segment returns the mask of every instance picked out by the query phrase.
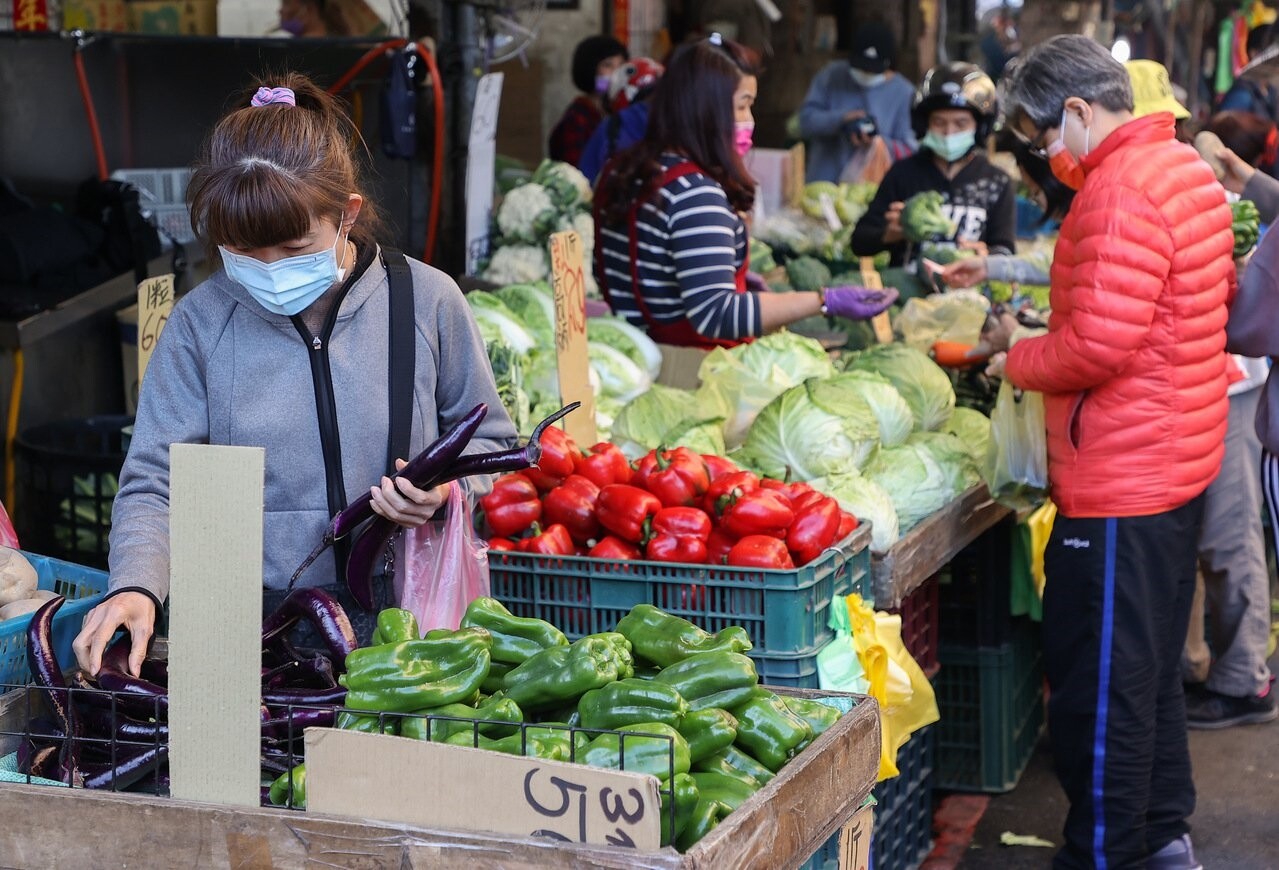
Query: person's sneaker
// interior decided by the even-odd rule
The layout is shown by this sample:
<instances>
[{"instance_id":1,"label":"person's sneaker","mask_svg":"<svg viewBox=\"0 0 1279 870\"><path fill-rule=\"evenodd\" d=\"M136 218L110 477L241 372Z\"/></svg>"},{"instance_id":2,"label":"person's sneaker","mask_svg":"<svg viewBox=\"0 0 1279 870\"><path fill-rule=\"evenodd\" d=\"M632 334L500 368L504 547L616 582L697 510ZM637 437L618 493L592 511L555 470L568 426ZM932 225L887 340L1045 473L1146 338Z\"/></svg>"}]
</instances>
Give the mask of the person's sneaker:
<instances>
[{"instance_id":1,"label":"person's sneaker","mask_svg":"<svg viewBox=\"0 0 1279 870\"><path fill-rule=\"evenodd\" d=\"M1148 857L1146 863L1146 870L1203 870L1203 865L1194 857L1193 846L1189 834L1185 834Z\"/></svg>"},{"instance_id":2,"label":"person's sneaker","mask_svg":"<svg viewBox=\"0 0 1279 870\"><path fill-rule=\"evenodd\" d=\"M1241 698L1224 695L1206 689L1200 694L1187 698L1186 706L1187 724L1189 728L1200 730L1216 730L1241 725L1266 723L1279 718L1279 704L1269 684L1264 695L1255 695Z\"/></svg>"}]
</instances>

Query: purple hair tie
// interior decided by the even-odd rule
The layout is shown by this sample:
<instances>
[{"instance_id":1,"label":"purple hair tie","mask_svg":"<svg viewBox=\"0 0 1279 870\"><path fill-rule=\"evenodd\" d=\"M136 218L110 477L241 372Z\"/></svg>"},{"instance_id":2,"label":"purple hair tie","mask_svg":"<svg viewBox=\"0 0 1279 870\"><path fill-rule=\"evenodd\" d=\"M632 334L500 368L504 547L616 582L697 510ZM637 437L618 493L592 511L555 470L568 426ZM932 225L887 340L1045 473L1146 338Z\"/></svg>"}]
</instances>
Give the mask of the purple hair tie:
<instances>
[{"instance_id":1,"label":"purple hair tie","mask_svg":"<svg viewBox=\"0 0 1279 870\"><path fill-rule=\"evenodd\" d=\"M275 104L284 104L296 107L295 94L292 89L285 87L268 88L260 87L251 99L251 105L257 107Z\"/></svg>"}]
</instances>

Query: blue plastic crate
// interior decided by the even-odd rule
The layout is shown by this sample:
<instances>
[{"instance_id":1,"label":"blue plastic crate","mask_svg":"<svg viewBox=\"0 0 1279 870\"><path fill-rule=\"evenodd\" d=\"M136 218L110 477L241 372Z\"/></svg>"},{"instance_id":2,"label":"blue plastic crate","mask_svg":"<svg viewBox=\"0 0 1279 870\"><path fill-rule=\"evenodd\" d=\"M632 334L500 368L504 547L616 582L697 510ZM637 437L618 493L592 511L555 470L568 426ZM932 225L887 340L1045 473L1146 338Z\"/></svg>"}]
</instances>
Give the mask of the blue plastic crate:
<instances>
[{"instance_id":1,"label":"blue plastic crate","mask_svg":"<svg viewBox=\"0 0 1279 870\"><path fill-rule=\"evenodd\" d=\"M23 551L37 572L39 589L53 591L68 598L54 617L52 631L53 644L60 664L66 669L74 663L72 644L81 627L84 615L104 598L108 583L107 572ZM0 622L0 685L29 684L31 680L27 659L27 630L31 618L30 614Z\"/></svg>"},{"instance_id":2,"label":"blue plastic crate","mask_svg":"<svg viewBox=\"0 0 1279 870\"><path fill-rule=\"evenodd\" d=\"M831 600L856 592L868 598L871 594L869 528L859 528L813 563L789 571L637 561L616 561L570 556L544 556L506 551L489 551L491 594L519 616L542 618L561 628L570 639L613 629L635 604L647 603L687 619L712 633L733 625L745 627L753 642L756 656L811 656L812 682L778 682L816 688L815 652L834 637L827 621ZM809 665L796 666L793 678L800 679ZM789 662L778 664L779 675L785 677Z\"/></svg>"}]
</instances>

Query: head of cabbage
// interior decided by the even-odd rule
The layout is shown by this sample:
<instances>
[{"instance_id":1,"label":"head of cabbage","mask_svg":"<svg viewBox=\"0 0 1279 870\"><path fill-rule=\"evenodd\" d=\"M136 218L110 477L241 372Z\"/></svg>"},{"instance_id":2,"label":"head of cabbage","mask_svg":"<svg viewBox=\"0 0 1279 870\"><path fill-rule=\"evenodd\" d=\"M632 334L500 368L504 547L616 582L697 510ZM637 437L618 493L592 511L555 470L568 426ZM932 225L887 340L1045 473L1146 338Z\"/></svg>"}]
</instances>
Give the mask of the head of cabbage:
<instances>
[{"instance_id":1,"label":"head of cabbage","mask_svg":"<svg viewBox=\"0 0 1279 870\"><path fill-rule=\"evenodd\" d=\"M842 509L856 516L860 522L871 522L871 550L880 553L887 551L900 537L898 518L891 497L880 485L855 472L812 480L811 484L815 489L836 499Z\"/></svg>"},{"instance_id":2,"label":"head of cabbage","mask_svg":"<svg viewBox=\"0 0 1279 870\"><path fill-rule=\"evenodd\" d=\"M836 375L815 385L815 390L822 394L839 391L852 391L864 399L877 419L879 427L880 445L888 447L900 445L909 437L913 428L913 415L910 407L889 380L873 372L853 370ZM829 401L838 403L838 398L833 398Z\"/></svg>"},{"instance_id":3,"label":"head of cabbage","mask_svg":"<svg viewBox=\"0 0 1279 870\"><path fill-rule=\"evenodd\" d=\"M937 430L949 419L955 406L955 393L949 377L938 365L925 354L903 344L895 343L877 346L861 352L850 358L845 369L876 372L890 381L911 409L916 429Z\"/></svg>"},{"instance_id":4,"label":"head of cabbage","mask_svg":"<svg viewBox=\"0 0 1279 870\"><path fill-rule=\"evenodd\" d=\"M879 442L879 424L870 406L857 390L840 384L834 379L814 378L781 394L766 406L755 420L738 455L739 461L762 474L783 480L804 480L857 470L869 459Z\"/></svg>"}]
</instances>

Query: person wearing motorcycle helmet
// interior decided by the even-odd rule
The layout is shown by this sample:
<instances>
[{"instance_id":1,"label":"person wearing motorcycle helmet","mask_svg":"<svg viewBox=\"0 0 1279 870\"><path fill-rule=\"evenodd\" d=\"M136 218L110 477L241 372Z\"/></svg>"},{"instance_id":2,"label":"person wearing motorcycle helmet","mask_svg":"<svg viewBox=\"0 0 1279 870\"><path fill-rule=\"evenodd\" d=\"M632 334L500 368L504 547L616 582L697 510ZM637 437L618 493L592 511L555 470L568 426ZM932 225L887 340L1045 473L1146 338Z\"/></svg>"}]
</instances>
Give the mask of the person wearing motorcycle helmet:
<instances>
[{"instance_id":1,"label":"person wearing motorcycle helmet","mask_svg":"<svg viewBox=\"0 0 1279 870\"><path fill-rule=\"evenodd\" d=\"M859 221L850 240L853 254L870 257L884 250L890 251L892 267L903 266L916 248L907 242L900 219L905 202L924 191L939 191L943 198L943 213L957 228L949 237L936 236L931 242L975 250L983 254L1009 254L1014 252L1016 231L1016 189L1009 176L988 161L981 148L991 132L997 112L996 88L990 77L974 64L956 62L940 65L927 72L916 94L911 118L921 146L919 152L895 163L885 176L865 215Z\"/></svg>"},{"instance_id":2,"label":"person wearing motorcycle helmet","mask_svg":"<svg viewBox=\"0 0 1279 870\"><path fill-rule=\"evenodd\" d=\"M593 133L584 150L578 168L593 185L606 162L614 155L643 138L647 126L649 106L647 101L664 71L664 67L656 61L645 57L639 57L624 63L613 72L607 93L611 114Z\"/></svg>"}]
</instances>

